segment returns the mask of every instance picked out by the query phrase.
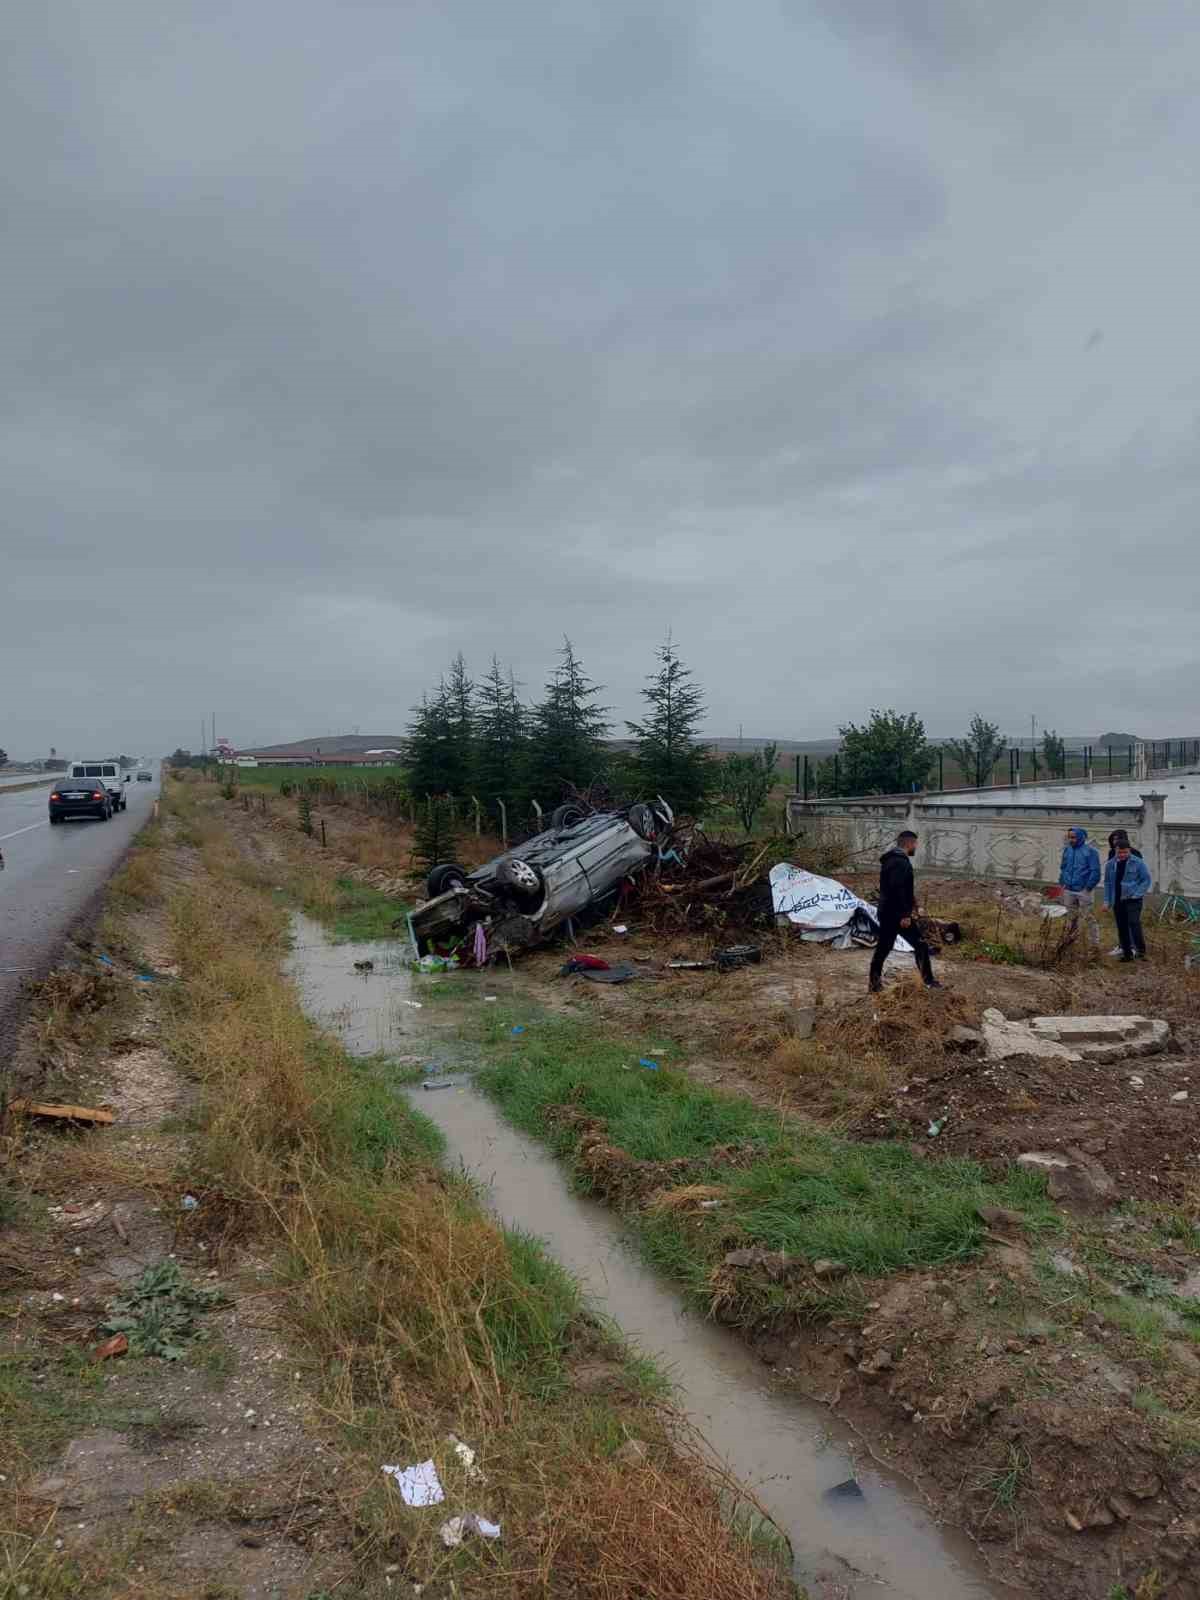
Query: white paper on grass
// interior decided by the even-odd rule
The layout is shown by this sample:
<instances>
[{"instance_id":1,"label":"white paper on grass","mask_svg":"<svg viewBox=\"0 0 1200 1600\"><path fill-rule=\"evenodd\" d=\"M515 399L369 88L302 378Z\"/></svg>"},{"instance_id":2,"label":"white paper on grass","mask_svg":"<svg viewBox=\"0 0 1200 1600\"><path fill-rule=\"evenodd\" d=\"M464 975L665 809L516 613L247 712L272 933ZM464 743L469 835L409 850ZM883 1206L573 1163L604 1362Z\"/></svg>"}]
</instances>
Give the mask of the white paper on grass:
<instances>
[{"instance_id":1,"label":"white paper on grass","mask_svg":"<svg viewBox=\"0 0 1200 1600\"><path fill-rule=\"evenodd\" d=\"M472 1532L485 1539L499 1539L501 1535L501 1527L476 1513L470 1513L465 1516L456 1517L443 1524L440 1530L440 1536L444 1545L448 1548L455 1548L461 1545L466 1535Z\"/></svg>"},{"instance_id":2,"label":"white paper on grass","mask_svg":"<svg viewBox=\"0 0 1200 1600\"><path fill-rule=\"evenodd\" d=\"M866 913L875 927L879 926L876 908L856 895L846 886L835 880L817 875L787 863L778 863L770 870L769 878L775 915L785 917L802 930L802 937L817 942L833 942L840 948L848 948L850 924L857 910ZM899 937L894 948L903 953L911 953L911 946Z\"/></svg>"},{"instance_id":3,"label":"white paper on grass","mask_svg":"<svg viewBox=\"0 0 1200 1600\"><path fill-rule=\"evenodd\" d=\"M405 1503L417 1507L436 1505L444 1500L445 1496L433 1459L406 1467L396 1465L384 1465L382 1469L384 1473L393 1477L397 1483Z\"/></svg>"}]
</instances>

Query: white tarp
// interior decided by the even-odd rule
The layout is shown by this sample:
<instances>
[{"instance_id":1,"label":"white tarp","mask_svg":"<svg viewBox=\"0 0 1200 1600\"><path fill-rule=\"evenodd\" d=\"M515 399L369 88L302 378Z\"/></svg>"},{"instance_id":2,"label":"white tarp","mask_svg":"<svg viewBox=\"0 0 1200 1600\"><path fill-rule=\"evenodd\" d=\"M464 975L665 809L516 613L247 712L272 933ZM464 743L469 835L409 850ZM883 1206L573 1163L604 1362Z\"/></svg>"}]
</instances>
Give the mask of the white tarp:
<instances>
[{"instance_id":1,"label":"white tarp","mask_svg":"<svg viewBox=\"0 0 1200 1600\"><path fill-rule=\"evenodd\" d=\"M807 940L834 943L841 948L850 946L852 924L858 911L868 916L873 929L878 927L876 908L856 895L838 880L822 877L787 863L778 863L770 870L769 877L775 914L786 918L802 930L802 937ZM899 952L911 952L911 946L899 937L894 948Z\"/></svg>"}]
</instances>

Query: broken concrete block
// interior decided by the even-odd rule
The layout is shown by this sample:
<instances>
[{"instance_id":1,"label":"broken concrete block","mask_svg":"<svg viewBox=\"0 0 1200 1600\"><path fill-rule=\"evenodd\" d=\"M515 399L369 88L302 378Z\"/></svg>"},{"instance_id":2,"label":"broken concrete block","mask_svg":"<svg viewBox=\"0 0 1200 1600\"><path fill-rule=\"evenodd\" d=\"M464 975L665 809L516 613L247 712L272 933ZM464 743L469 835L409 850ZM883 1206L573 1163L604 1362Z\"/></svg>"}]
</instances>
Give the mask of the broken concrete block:
<instances>
[{"instance_id":1,"label":"broken concrete block","mask_svg":"<svg viewBox=\"0 0 1200 1600\"><path fill-rule=\"evenodd\" d=\"M1085 1206L1107 1205L1117 1197L1116 1185L1099 1163L1074 1146L1054 1152L1027 1152L1017 1156L1017 1164L1028 1170L1040 1172L1046 1177L1049 1195L1055 1200Z\"/></svg>"},{"instance_id":2,"label":"broken concrete block","mask_svg":"<svg viewBox=\"0 0 1200 1600\"><path fill-rule=\"evenodd\" d=\"M1076 1051L1085 1059L1102 1061L1147 1055L1164 1049L1170 1036L1167 1022L1138 1015L1035 1016L1027 1026L1038 1038L1054 1042Z\"/></svg>"},{"instance_id":3,"label":"broken concrete block","mask_svg":"<svg viewBox=\"0 0 1200 1600\"><path fill-rule=\"evenodd\" d=\"M947 1049L968 1053L975 1050L982 1045L984 1041L983 1034L978 1030L958 1024L951 1030L946 1043Z\"/></svg>"},{"instance_id":4,"label":"broken concrete block","mask_svg":"<svg viewBox=\"0 0 1200 1600\"><path fill-rule=\"evenodd\" d=\"M1078 1062L1084 1058L1076 1051L1050 1039L1038 1035L1025 1023L1007 1020L997 1008L988 1008L983 1012L982 1029L985 1053L989 1060L997 1061L1015 1057L1038 1057Z\"/></svg>"}]
</instances>

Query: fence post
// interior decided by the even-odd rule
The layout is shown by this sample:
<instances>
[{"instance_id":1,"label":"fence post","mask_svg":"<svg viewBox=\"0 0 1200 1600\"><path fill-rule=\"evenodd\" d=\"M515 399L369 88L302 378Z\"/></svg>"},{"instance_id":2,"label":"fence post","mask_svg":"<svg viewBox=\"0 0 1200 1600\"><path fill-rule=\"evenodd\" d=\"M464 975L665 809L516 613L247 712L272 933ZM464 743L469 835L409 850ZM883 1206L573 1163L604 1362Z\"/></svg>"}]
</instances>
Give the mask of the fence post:
<instances>
[{"instance_id":1,"label":"fence post","mask_svg":"<svg viewBox=\"0 0 1200 1600\"><path fill-rule=\"evenodd\" d=\"M499 810L501 818L501 830L502 844L506 850L508 846L508 838L507 809L505 801L497 795L496 800Z\"/></svg>"},{"instance_id":2,"label":"fence post","mask_svg":"<svg viewBox=\"0 0 1200 1600\"><path fill-rule=\"evenodd\" d=\"M803 758L803 797L806 802L809 797L809 758L806 753ZM800 759L799 754L796 759L799 768ZM800 787L799 780L796 787Z\"/></svg>"},{"instance_id":3,"label":"fence post","mask_svg":"<svg viewBox=\"0 0 1200 1600\"><path fill-rule=\"evenodd\" d=\"M321 836L322 846L326 847L327 843L326 836L326 826L325 821L322 817L321 822Z\"/></svg>"},{"instance_id":4,"label":"fence post","mask_svg":"<svg viewBox=\"0 0 1200 1600\"><path fill-rule=\"evenodd\" d=\"M833 759L834 763L834 794L840 796L840 789L841 785L840 774L840 758L839 754L835 752Z\"/></svg>"},{"instance_id":5,"label":"fence post","mask_svg":"<svg viewBox=\"0 0 1200 1600\"><path fill-rule=\"evenodd\" d=\"M939 791L944 791L944 754L943 750L940 746L937 753L939 776Z\"/></svg>"},{"instance_id":6,"label":"fence post","mask_svg":"<svg viewBox=\"0 0 1200 1600\"><path fill-rule=\"evenodd\" d=\"M801 758L798 752L795 757L795 788L798 792L801 787Z\"/></svg>"}]
</instances>

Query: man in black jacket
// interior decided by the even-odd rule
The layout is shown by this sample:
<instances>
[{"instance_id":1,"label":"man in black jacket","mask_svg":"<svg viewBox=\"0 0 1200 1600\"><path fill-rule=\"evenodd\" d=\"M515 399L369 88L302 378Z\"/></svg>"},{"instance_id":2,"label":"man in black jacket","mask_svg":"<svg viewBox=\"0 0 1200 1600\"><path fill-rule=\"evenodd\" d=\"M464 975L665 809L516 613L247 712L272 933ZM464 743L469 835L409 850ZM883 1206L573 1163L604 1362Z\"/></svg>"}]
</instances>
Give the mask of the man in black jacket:
<instances>
[{"instance_id":1,"label":"man in black jacket","mask_svg":"<svg viewBox=\"0 0 1200 1600\"><path fill-rule=\"evenodd\" d=\"M881 856L880 888L878 906L879 934L870 966L869 988L872 993L881 991L883 966L900 935L912 946L918 969L927 988L942 988L933 975L930 949L918 927L919 907L916 901L914 877L911 859L917 847L918 836L909 829L898 834L896 845Z\"/></svg>"}]
</instances>

